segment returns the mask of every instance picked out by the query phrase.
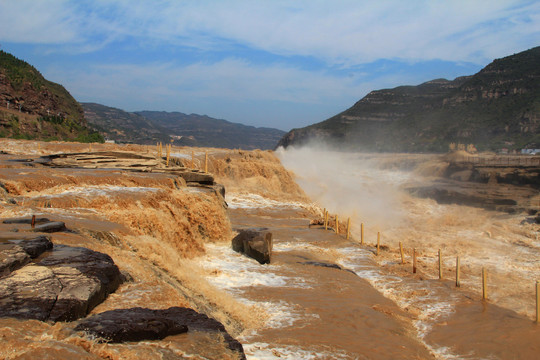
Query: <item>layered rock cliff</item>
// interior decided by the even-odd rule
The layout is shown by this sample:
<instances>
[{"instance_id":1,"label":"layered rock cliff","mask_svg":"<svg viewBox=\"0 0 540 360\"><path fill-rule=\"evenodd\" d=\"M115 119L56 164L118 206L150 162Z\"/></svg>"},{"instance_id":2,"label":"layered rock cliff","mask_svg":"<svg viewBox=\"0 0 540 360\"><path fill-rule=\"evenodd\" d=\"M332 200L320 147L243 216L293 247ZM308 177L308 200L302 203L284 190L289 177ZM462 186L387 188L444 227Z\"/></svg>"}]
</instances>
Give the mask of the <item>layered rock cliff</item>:
<instances>
[{"instance_id":1,"label":"layered rock cliff","mask_svg":"<svg viewBox=\"0 0 540 360\"><path fill-rule=\"evenodd\" d=\"M457 78L453 80L437 79L415 86L402 86L392 89L377 90L370 93L347 110L327 120L304 128L292 130L280 140L278 146L300 145L312 140L322 141L355 150L412 152L417 151L446 151L450 142L472 144L481 150L498 150L502 148L519 149L525 147L538 147L540 143L540 66L540 46L518 54L495 60L475 75Z\"/></svg>"}]
</instances>

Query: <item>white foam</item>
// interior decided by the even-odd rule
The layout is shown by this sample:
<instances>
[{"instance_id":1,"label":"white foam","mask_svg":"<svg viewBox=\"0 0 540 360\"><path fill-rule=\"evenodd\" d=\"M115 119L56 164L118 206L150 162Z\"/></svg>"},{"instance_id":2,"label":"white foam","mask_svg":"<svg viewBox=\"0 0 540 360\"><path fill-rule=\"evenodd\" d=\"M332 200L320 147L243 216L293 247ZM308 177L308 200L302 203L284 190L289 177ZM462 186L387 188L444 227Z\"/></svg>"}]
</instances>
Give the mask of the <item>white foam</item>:
<instances>
[{"instance_id":1,"label":"white foam","mask_svg":"<svg viewBox=\"0 0 540 360\"><path fill-rule=\"evenodd\" d=\"M320 318L318 314L306 313L299 305L290 303L283 300L277 302L267 301L254 301L242 298L238 300L247 305L259 308L265 311L268 317L265 322L265 327L270 328L281 328L293 326L297 321L308 318ZM244 340L247 340L257 333L252 333L244 336Z\"/></svg>"},{"instance_id":2,"label":"white foam","mask_svg":"<svg viewBox=\"0 0 540 360\"><path fill-rule=\"evenodd\" d=\"M330 252L331 249L315 245L305 242L300 239L295 237L295 242L275 242L273 245L273 252L285 252L295 250L299 250L299 249L317 252Z\"/></svg>"},{"instance_id":3,"label":"white foam","mask_svg":"<svg viewBox=\"0 0 540 360\"><path fill-rule=\"evenodd\" d=\"M66 196L86 196L90 197L103 196L108 196L114 193L126 193L149 192L156 192L160 189L149 187L133 187L111 186L82 186L80 187L74 187L55 193L47 194L46 191L43 191L44 194L37 197L42 198L50 198Z\"/></svg>"},{"instance_id":4,"label":"white foam","mask_svg":"<svg viewBox=\"0 0 540 360\"><path fill-rule=\"evenodd\" d=\"M256 342L258 343L247 344L243 345L246 356L248 360L267 360L282 359L291 360L304 359L308 360L313 359L350 359L350 356L343 352L335 351L330 352L326 351L320 351L317 349L307 349L290 346L276 346L264 343Z\"/></svg>"},{"instance_id":5,"label":"white foam","mask_svg":"<svg viewBox=\"0 0 540 360\"><path fill-rule=\"evenodd\" d=\"M185 159L192 159L191 154L177 153L171 153L170 156L173 157Z\"/></svg>"},{"instance_id":6,"label":"white foam","mask_svg":"<svg viewBox=\"0 0 540 360\"><path fill-rule=\"evenodd\" d=\"M432 287L429 283L400 277L385 273L381 267L366 261L373 258L373 254L366 250L356 247L338 249L344 257L337 261L339 264L352 270L360 277L365 279L376 289L386 297L392 300L402 309L406 309L412 306L419 311L418 320L413 322L419 337L422 341L432 328L432 326L443 318L448 316L454 312L454 305L458 300L458 294L452 294L448 297L443 298L437 294L436 286ZM460 357L451 353L450 349L433 347L424 342L424 344L437 358L450 359L458 359Z\"/></svg>"},{"instance_id":7,"label":"white foam","mask_svg":"<svg viewBox=\"0 0 540 360\"><path fill-rule=\"evenodd\" d=\"M228 204L230 209L245 208L303 208L306 206L304 204L297 202L282 202L265 198L257 194L250 194L230 193L226 193L226 200Z\"/></svg>"},{"instance_id":8,"label":"white foam","mask_svg":"<svg viewBox=\"0 0 540 360\"><path fill-rule=\"evenodd\" d=\"M300 287L309 288L310 286L303 278L283 276L276 273L282 268L277 265L261 265L256 261L232 250L229 246L213 244L208 244L206 248L208 254L199 260L202 267L208 270L215 271L216 275L210 277L209 281L216 286L222 289L231 289L255 286L284 287Z\"/></svg>"}]
</instances>

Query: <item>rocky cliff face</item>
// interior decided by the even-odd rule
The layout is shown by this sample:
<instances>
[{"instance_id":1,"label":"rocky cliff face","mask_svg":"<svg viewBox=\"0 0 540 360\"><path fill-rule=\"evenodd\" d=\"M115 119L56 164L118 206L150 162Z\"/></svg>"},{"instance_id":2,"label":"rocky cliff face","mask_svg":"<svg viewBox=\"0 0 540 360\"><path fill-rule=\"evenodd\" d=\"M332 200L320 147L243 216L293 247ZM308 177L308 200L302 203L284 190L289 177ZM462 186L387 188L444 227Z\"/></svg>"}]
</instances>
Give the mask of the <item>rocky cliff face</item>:
<instances>
[{"instance_id":1,"label":"rocky cliff face","mask_svg":"<svg viewBox=\"0 0 540 360\"><path fill-rule=\"evenodd\" d=\"M282 138L278 146L298 145L314 139L331 143L338 141L340 147L377 151L447 151L449 142L475 144L480 150L497 150L503 147L509 148L536 147L540 146L539 126L540 122L540 46L527 51L494 61L477 74L452 80L438 79L415 86L404 86L372 92L345 111L323 122L300 129L294 129Z\"/></svg>"},{"instance_id":2,"label":"rocky cliff face","mask_svg":"<svg viewBox=\"0 0 540 360\"><path fill-rule=\"evenodd\" d=\"M63 86L46 80L33 66L5 52L0 51L0 136L33 139L68 140L99 140L99 136L94 136L87 126L82 108Z\"/></svg>"}]
</instances>

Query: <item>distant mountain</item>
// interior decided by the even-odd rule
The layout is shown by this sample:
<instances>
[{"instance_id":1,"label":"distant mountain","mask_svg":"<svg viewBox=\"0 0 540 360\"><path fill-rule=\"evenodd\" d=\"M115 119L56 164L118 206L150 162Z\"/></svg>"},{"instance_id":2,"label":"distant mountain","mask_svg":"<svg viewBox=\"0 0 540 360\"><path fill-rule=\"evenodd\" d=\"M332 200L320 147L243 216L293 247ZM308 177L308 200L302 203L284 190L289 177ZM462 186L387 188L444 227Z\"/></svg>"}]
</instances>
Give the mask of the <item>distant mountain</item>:
<instances>
[{"instance_id":1,"label":"distant mountain","mask_svg":"<svg viewBox=\"0 0 540 360\"><path fill-rule=\"evenodd\" d=\"M335 144L341 148L371 151L419 152L446 152L450 143L474 144L479 150L519 149L525 147L540 148L540 46L517 54L495 60L475 75L458 78L452 81L441 79L433 80L417 86L402 86L392 89L373 91L345 111L327 120L304 128L292 130L280 140L278 146L300 145L312 140Z\"/></svg>"},{"instance_id":2,"label":"distant mountain","mask_svg":"<svg viewBox=\"0 0 540 360\"><path fill-rule=\"evenodd\" d=\"M154 144L158 142L168 143L173 139L175 145L186 146L248 149L272 149L285 133L284 131L268 128L258 128L212 118L205 115L193 114L189 115L178 112L165 112L151 111L127 112L123 110L94 103L82 103L85 116L89 124L107 138L119 142L127 143Z\"/></svg>"},{"instance_id":3,"label":"distant mountain","mask_svg":"<svg viewBox=\"0 0 540 360\"><path fill-rule=\"evenodd\" d=\"M127 112L123 110L94 103L81 103L84 110L84 115L89 124L97 130L106 138L121 143L155 144L157 142L169 143L170 139L170 131L162 127L158 126L151 121L136 113Z\"/></svg>"},{"instance_id":4,"label":"distant mountain","mask_svg":"<svg viewBox=\"0 0 540 360\"><path fill-rule=\"evenodd\" d=\"M189 115L178 112L168 112L142 111L135 113L148 119L158 126L168 129L170 134L181 137L174 142L176 143L191 146L217 147L224 148L257 149L273 149L285 132L277 129L248 126L219 119L212 118L205 115L190 114Z\"/></svg>"},{"instance_id":5,"label":"distant mountain","mask_svg":"<svg viewBox=\"0 0 540 360\"><path fill-rule=\"evenodd\" d=\"M0 137L7 137L48 140L104 141L102 137L88 128L80 105L62 85L46 80L38 70L26 62L4 51L0 51Z\"/></svg>"}]
</instances>

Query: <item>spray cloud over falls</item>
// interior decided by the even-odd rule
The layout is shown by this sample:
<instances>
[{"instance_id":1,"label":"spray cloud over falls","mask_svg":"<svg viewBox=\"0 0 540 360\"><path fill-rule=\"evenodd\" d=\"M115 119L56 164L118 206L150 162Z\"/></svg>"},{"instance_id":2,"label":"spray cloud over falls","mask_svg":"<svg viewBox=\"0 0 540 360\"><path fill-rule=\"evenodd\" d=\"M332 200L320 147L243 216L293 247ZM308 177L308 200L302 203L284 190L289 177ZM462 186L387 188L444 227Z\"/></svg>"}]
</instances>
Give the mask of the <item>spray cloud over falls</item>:
<instances>
[{"instance_id":1,"label":"spray cloud over falls","mask_svg":"<svg viewBox=\"0 0 540 360\"><path fill-rule=\"evenodd\" d=\"M405 182L409 177L408 173L397 170L382 170L377 162L368 156L357 154L332 151L320 146L312 145L300 148L289 147L286 151L281 148L276 152L284 166L295 173L297 182L310 198L321 206L327 208L330 212L355 219L355 223L366 222L378 228L385 228L400 221L404 215L400 200L404 195L399 189L399 185Z\"/></svg>"}]
</instances>

